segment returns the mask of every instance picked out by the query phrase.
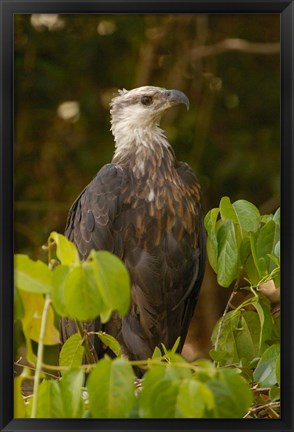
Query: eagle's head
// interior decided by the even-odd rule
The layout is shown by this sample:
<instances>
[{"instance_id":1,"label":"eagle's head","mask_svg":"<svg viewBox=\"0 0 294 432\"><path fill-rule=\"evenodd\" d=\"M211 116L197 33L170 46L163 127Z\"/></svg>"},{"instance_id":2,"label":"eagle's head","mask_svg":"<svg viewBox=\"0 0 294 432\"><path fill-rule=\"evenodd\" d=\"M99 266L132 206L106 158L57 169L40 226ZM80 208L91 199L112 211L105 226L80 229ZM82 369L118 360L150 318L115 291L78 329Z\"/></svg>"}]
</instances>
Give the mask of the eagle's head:
<instances>
[{"instance_id":1,"label":"eagle's head","mask_svg":"<svg viewBox=\"0 0 294 432\"><path fill-rule=\"evenodd\" d=\"M111 129L115 138L116 142L120 139L124 138L137 129L144 129L155 130L159 125L162 114L169 108L182 103L186 105L187 109L189 108L189 101L187 97L183 92L176 90L169 90L162 88L151 86L144 86L128 91L124 89L119 91L117 95L111 100Z\"/></svg>"}]
</instances>

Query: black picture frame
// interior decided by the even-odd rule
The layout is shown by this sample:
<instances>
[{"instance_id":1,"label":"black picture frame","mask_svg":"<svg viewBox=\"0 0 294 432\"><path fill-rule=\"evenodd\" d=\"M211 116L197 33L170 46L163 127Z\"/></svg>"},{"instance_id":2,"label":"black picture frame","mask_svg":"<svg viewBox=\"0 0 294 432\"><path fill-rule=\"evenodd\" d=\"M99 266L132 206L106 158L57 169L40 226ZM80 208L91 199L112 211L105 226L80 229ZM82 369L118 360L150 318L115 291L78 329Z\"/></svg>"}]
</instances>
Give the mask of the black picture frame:
<instances>
[{"instance_id":1,"label":"black picture frame","mask_svg":"<svg viewBox=\"0 0 294 432\"><path fill-rule=\"evenodd\" d=\"M7 432L18 431L88 431L92 430L107 431L125 431L129 430L156 431L188 430L229 431L248 430L257 432L270 430L287 431L294 431L293 424L293 314L293 236L294 194L292 166L294 167L293 126L294 52L294 2L289 0L208 0L204 1L188 0L146 0L142 1L132 0L83 1L79 0L56 1L38 0L26 1L0 0L1 62L1 79L0 86L1 103L0 107L1 121L1 167L0 194L1 198L0 237L0 276L1 280L0 319L0 354L1 358L0 369L1 403L0 408L0 429ZM274 420L232 419L108 419L13 419L13 321L12 317L13 305L13 224L13 16L17 13L185 13L279 13L281 21L281 226L282 284L283 288L282 301L282 321L281 325L282 337L281 353L282 369L281 387L282 391L282 412L281 419Z\"/></svg>"}]
</instances>

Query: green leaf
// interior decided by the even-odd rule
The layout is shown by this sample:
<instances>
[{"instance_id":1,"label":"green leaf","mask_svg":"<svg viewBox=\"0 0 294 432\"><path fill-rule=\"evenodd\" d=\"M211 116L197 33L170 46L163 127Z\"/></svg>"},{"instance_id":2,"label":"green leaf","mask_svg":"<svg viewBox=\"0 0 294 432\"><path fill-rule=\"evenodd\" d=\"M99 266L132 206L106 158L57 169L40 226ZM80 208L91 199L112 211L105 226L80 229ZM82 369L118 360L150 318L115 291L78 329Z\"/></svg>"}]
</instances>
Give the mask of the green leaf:
<instances>
[{"instance_id":1,"label":"green leaf","mask_svg":"<svg viewBox=\"0 0 294 432\"><path fill-rule=\"evenodd\" d=\"M204 222L205 227L208 233L207 244L207 251L208 257L210 264L215 272L217 271L217 259L218 243L216 233L216 223L219 213L219 209L217 208L213 208L215 209L210 210L205 217Z\"/></svg>"},{"instance_id":2,"label":"green leaf","mask_svg":"<svg viewBox=\"0 0 294 432\"><path fill-rule=\"evenodd\" d=\"M80 263L78 252L75 245L71 242L64 236L56 232L51 232L48 241L55 242L56 244L56 255L62 264L66 265L71 266L79 265Z\"/></svg>"},{"instance_id":3,"label":"green leaf","mask_svg":"<svg viewBox=\"0 0 294 432\"><path fill-rule=\"evenodd\" d=\"M68 316L69 314L67 310L67 306L65 298L65 282L71 270L70 266L65 266L61 264L53 268L52 272L52 302L55 309L57 313L61 316Z\"/></svg>"},{"instance_id":4,"label":"green leaf","mask_svg":"<svg viewBox=\"0 0 294 432\"><path fill-rule=\"evenodd\" d=\"M206 417L207 413L215 408L215 400L213 394L206 384L200 382L193 379L186 379L179 385L177 398L176 403L175 417L184 418L199 418Z\"/></svg>"},{"instance_id":5,"label":"green leaf","mask_svg":"<svg viewBox=\"0 0 294 432\"><path fill-rule=\"evenodd\" d=\"M222 197L220 201L220 211L221 217L224 221L226 220L230 220L234 223L239 224L238 218L236 213L232 205L229 197L225 196L226 197Z\"/></svg>"},{"instance_id":6,"label":"green leaf","mask_svg":"<svg viewBox=\"0 0 294 432\"><path fill-rule=\"evenodd\" d=\"M280 258L280 241L278 241L275 246L274 248L274 252L273 250L275 256L279 258Z\"/></svg>"},{"instance_id":7,"label":"green leaf","mask_svg":"<svg viewBox=\"0 0 294 432\"><path fill-rule=\"evenodd\" d=\"M246 234L246 236L244 236L242 240L239 244L239 252L240 262L244 268L248 259L250 255L251 250L250 247L250 239L249 235Z\"/></svg>"},{"instance_id":8,"label":"green leaf","mask_svg":"<svg viewBox=\"0 0 294 432\"><path fill-rule=\"evenodd\" d=\"M239 359L234 332L237 327L238 329L241 316L241 310L237 311L231 311L226 314L221 329L217 351L213 349L212 353L213 359L217 361L221 365L236 363L240 360ZM214 346L216 342L217 336L222 320L222 318L218 320L218 321L214 328L211 339Z\"/></svg>"},{"instance_id":9,"label":"green leaf","mask_svg":"<svg viewBox=\"0 0 294 432\"><path fill-rule=\"evenodd\" d=\"M112 336L101 331L100 330L97 334L102 343L106 346L110 348L117 357L120 357L122 354L121 347L118 341Z\"/></svg>"},{"instance_id":10,"label":"green leaf","mask_svg":"<svg viewBox=\"0 0 294 432\"><path fill-rule=\"evenodd\" d=\"M165 362L160 365L153 363L150 359L149 366L149 370L144 376L142 384L142 390L139 396L139 414L142 418L147 417L149 418L154 417L158 418L169 417L175 417L176 415L177 398L180 384L183 380L188 380L192 379L192 372L190 368L182 367L177 366L180 364L189 366L188 362L178 354L174 354L169 351L166 356L169 362L168 367Z\"/></svg>"},{"instance_id":11,"label":"green leaf","mask_svg":"<svg viewBox=\"0 0 294 432\"><path fill-rule=\"evenodd\" d=\"M151 358L154 359L162 357L162 353L159 347L155 347L154 351Z\"/></svg>"},{"instance_id":12,"label":"green leaf","mask_svg":"<svg viewBox=\"0 0 294 432\"><path fill-rule=\"evenodd\" d=\"M280 231L278 225L276 225L274 221L270 220L262 227L258 233L256 240L256 250L257 264L260 271L263 276L270 273L275 267L275 265L270 259L267 255L274 253L275 247L280 237Z\"/></svg>"},{"instance_id":13,"label":"green leaf","mask_svg":"<svg viewBox=\"0 0 294 432\"><path fill-rule=\"evenodd\" d=\"M25 291L18 291L21 297L23 302L25 313L21 321L22 323L23 329L27 342L27 350L32 360L34 357L31 348L30 342L26 338L31 339L37 342L39 341L41 325L42 316L45 303L43 295ZM46 329L44 337L44 345L54 345L60 343L59 337L59 333L54 324L54 313L52 308L50 304L48 312L46 324Z\"/></svg>"},{"instance_id":14,"label":"green leaf","mask_svg":"<svg viewBox=\"0 0 294 432\"><path fill-rule=\"evenodd\" d=\"M259 226L261 217L259 212L257 208L251 203L245 200L239 200L231 204L229 197L223 197L220 202L220 208L221 216L223 220L231 220L232 222L240 227L242 231L248 232L257 230Z\"/></svg>"},{"instance_id":15,"label":"green leaf","mask_svg":"<svg viewBox=\"0 0 294 432\"><path fill-rule=\"evenodd\" d=\"M34 261L30 259L27 255L17 254L15 256L15 283L17 288L27 292L40 293L46 294L51 293L52 289L51 280L51 273L47 265L41 261Z\"/></svg>"},{"instance_id":16,"label":"green leaf","mask_svg":"<svg viewBox=\"0 0 294 432\"><path fill-rule=\"evenodd\" d=\"M79 333L75 333L66 340L61 349L59 357L59 365L62 367L76 368L81 366L84 353L84 348L82 344L82 340Z\"/></svg>"},{"instance_id":17,"label":"green leaf","mask_svg":"<svg viewBox=\"0 0 294 432\"><path fill-rule=\"evenodd\" d=\"M25 418L26 416L26 412L25 405L22 393L21 385L22 385L23 378L21 375L14 378L14 418Z\"/></svg>"},{"instance_id":18,"label":"green leaf","mask_svg":"<svg viewBox=\"0 0 294 432\"><path fill-rule=\"evenodd\" d=\"M106 322L115 309L122 317L129 309L131 296L130 291L130 280L128 272L124 264L119 258L108 252L104 251L96 251L92 250L87 261L75 267L66 275L66 270L56 270L55 289L58 309L62 314L66 313L69 317L84 321L95 319L99 314L102 322ZM62 293L64 286L64 298Z\"/></svg>"},{"instance_id":19,"label":"green leaf","mask_svg":"<svg viewBox=\"0 0 294 432\"><path fill-rule=\"evenodd\" d=\"M257 267L255 264L255 261L253 256L252 249L253 240L249 239L252 241L250 241L251 253L245 263L245 269L247 276L249 280L252 285L257 285L259 282L261 278L261 276Z\"/></svg>"},{"instance_id":20,"label":"green leaf","mask_svg":"<svg viewBox=\"0 0 294 432\"><path fill-rule=\"evenodd\" d=\"M39 386L38 393L37 410L36 417L41 418L64 418L63 402L60 389L59 382L55 380L43 380Z\"/></svg>"},{"instance_id":21,"label":"green leaf","mask_svg":"<svg viewBox=\"0 0 294 432\"><path fill-rule=\"evenodd\" d=\"M145 375L143 381L143 385L141 393L139 395L139 414L141 418L174 418L176 414L176 408L178 391L181 380L181 376L178 369L171 366L155 365Z\"/></svg>"},{"instance_id":22,"label":"green leaf","mask_svg":"<svg viewBox=\"0 0 294 432\"><path fill-rule=\"evenodd\" d=\"M278 379L276 372L276 367L277 359L280 353L280 347L278 344L274 344L267 349L263 354L253 374L254 379L263 387L271 387L277 383Z\"/></svg>"},{"instance_id":23,"label":"green leaf","mask_svg":"<svg viewBox=\"0 0 294 432\"><path fill-rule=\"evenodd\" d=\"M179 336L176 340L173 346L170 351L171 351L172 354L175 354L177 350L180 343L181 337Z\"/></svg>"},{"instance_id":24,"label":"green leaf","mask_svg":"<svg viewBox=\"0 0 294 432\"><path fill-rule=\"evenodd\" d=\"M128 271L125 265L119 258L107 251L93 251L92 249L89 259L92 264L93 262L93 270L96 282L101 296L105 305L106 305L109 311L117 310L121 317L129 311L131 297L130 290L130 279ZM104 322L103 317L101 317L103 323Z\"/></svg>"},{"instance_id":25,"label":"green leaf","mask_svg":"<svg viewBox=\"0 0 294 432\"><path fill-rule=\"evenodd\" d=\"M85 321L97 318L102 311L106 309L98 289L91 264L86 262L82 264L84 265L73 268L64 281L64 299L68 315L71 318L77 319L81 321Z\"/></svg>"},{"instance_id":26,"label":"green leaf","mask_svg":"<svg viewBox=\"0 0 294 432\"><path fill-rule=\"evenodd\" d=\"M255 302L251 304L255 307L259 317L261 331L260 332L259 347L259 351L258 355L261 355L267 347L266 342L270 340L272 332L273 326L273 320L269 303L267 304L260 302Z\"/></svg>"},{"instance_id":27,"label":"green leaf","mask_svg":"<svg viewBox=\"0 0 294 432\"><path fill-rule=\"evenodd\" d=\"M249 202L245 200L238 200L232 204L234 208L238 222L241 227L243 231L251 232L251 231L255 232L258 228L260 224L261 217L259 211L256 206Z\"/></svg>"},{"instance_id":28,"label":"green leaf","mask_svg":"<svg viewBox=\"0 0 294 432\"><path fill-rule=\"evenodd\" d=\"M81 418L83 414L84 408L83 400L82 395L82 388L84 380L84 372L80 369L73 369L64 373L62 378L59 383L60 385L61 395L63 402L63 409L64 417L69 418Z\"/></svg>"},{"instance_id":29,"label":"green leaf","mask_svg":"<svg viewBox=\"0 0 294 432\"><path fill-rule=\"evenodd\" d=\"M18 290L15 286L14 288L14 320L21 320L24 316L24 308L22 300Z\"/></svg>"},{"instance_id":30,"label":"green leaf","mask_svg":"<svg viewBox=\"0 0 294 432\"><path fill-rule=\"evenodd\" d=\"M110 358L106 357L99 361L91 373L88 379L87 390L88 388L90 409L92 416L98 418L127 418L131 413L135 400L135 386L134 382L135 378L132 368L128 362L122 358L119 358L112 361Z\"/></svg>"},{"instance_id":31,"label":"green leaf","mask_svg":"<svg viewBox=\"0 0 294 432\"><path fill-rule=\"evenodd\" d=\"M276 401L280 400L280 387L274 386L270 388L269 397L271 401Z\"/></svg>"},{"instance_id":32,"label":"green leaf","mask_svg":"<svg viewBox=\"0 0 294 432\"><path fill-rule=\"evenodd\" d=\"M241 418L245 415L253 400L252 393L248 384L242 376L223 370L216 378L214 378L206 383L213 394L216 402L215 408L216 410L215 417L220 418Z\"/></svg>"},{"instance_id":33,"label":"green leaf","mask_svg":"<svg viewBox=\"0 0 294 432\"><path fill-rule=\"evenodd\" d=\"M228 287L237 277L239 268L238 267L239 260L238 259L239 252L236 237L234 223L228 220L220 225L217 233L218 245L217 275L217 280L220 285L224 287Z\"/></svg>"},{"instance_id":34,"label":"green leaf","mask_svg":"<svg viewBox=\"0 0 294 432\"><path fill-rule=\"evenodd\" d=\"M260 329L260 323L259 318L257 313L252 311L242 311L239 324L239 327L234 329L234 335L236 347L236 350L238 354L239 361L242 361L244 367L244 360L246 365L250 364L251 360L259 355Z\"/></svg>"},{"instance_id":35,"label":"green leaf","mask_svg":"<svg viewBox=\"0 0 294 432\"><path fill-rule=\"evenodd\" d=\"M278 208L273 216L273 219L276 224L280 225L280 208Z\"/></svg>"}]
</instances>

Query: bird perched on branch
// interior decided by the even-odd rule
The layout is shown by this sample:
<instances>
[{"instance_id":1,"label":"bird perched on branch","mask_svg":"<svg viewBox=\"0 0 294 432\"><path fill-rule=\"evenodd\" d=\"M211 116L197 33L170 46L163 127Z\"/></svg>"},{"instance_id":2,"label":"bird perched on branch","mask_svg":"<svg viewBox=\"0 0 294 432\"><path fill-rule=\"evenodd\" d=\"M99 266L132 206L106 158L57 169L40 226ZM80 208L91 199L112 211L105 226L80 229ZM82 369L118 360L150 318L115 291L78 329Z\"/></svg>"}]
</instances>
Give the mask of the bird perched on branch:
<instances>
[{"instance_id":1,"label":"bird perched on branch","mask_svg":"<svg viewBox=\"0 0 294 432\"><path fill-rule=\"evenodd\" d=\"M132 360L146 359L152 355L155 347L162 343L170 349L180 335L181 340L178 351L182 349L193 314L204 272L205 240L200 188L197 178L188 164L176 160L174 152L159 124L162 114L171 107L182 104L189 108L189 100L185 94L177 90L171 90L150 86L145 86L128 91L123 88L111 101L111 128L115 141L115 152L111 163L104 166L74 202L69 212L65 234L76 246L82 259L86 258L91 249L110 251L122 259L130 272L132 287L132 303L128 314L122 318L115 314L104 329L120 341L124 353ZM61 336L63 341L77 331L73 321L63 317L61 324ZM93 329L101 328L97 320L88 325ZM97 347L100 357L102 348Z\"/></svg>"}]
</instances>

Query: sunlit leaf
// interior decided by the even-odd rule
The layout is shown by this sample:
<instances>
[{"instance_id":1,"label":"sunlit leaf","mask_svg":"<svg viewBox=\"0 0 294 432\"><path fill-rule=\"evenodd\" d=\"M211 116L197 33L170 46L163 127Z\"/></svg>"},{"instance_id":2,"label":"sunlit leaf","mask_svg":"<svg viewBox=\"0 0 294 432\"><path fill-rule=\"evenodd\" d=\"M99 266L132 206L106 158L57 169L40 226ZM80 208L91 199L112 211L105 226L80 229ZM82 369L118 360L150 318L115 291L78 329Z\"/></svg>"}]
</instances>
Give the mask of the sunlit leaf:
<instances>
[{"instance_id":1,"label":"sunlit leaf","mask_svg":"<svg viewBox=\"0 0 294 432\"><path fill-rule=\"evenodd\" d=\"M26 336L31 339L37 342L39 341L41 325L42 316L45 303L44 299L42 295L24 291L19 292L23 302L25 313L22 319L23 330ZM54 324L54 314L53 310L50 305L49 307L46 324L46 329L44 337L44 345L54 345L59 343L59 333Z\"/></svg>"},{"instance_id":2,"label":"sunlit leaf","mask_svg":"<svg viewBox=\"0 0 294 432\"><path fill-rule=\"evenodd\" d=\"M18 376L14 378L14 418L25 418L26 416L26 412L25 405L22 393L21 385L22 385L23 378L22 376Z\"/></svg>"},{"instance_id":3,"label":"sunlit leaf","mask_svg":"<svg viewBox=\"0 0 294 432\"><path fill-rule=\"evenodd\" d=\"M63 374L62 378L59 383L60 383L61 396L63 401L63 413L64 417L69 418L80 418L83 414L84 406L81 392L84 381L84 372L80 369L71 369L73 370L67 371Z\"/></svg>"},{"instance_id":4,"label":"sunlit leaf","mask_svg":"<svg viewBox=\"0 0 294 432\"><path fill-rule=\"evenodd\" d=\"M121 356L122 353L120 344L119 343L114 337L108 334L107 334L100 331L97 334L102 343L107 347L109 347L117 357Z\"/></svg>"},{"instance_id":5,"label":"sunlit leaf","mask_svg":"<svg viewBox=\"0 0 294 432\"><path fill-rule=\"evenodd\" d=\"M135 402L135 386L134 381L135 377L131 366L126 360L119 358L112 360L106 356L104 359L100 360L92 371L88 379L87 387L89 395L90 410L93 417L100 418L125 418L129 416Z\"/></svg>"},{"instance_id":6,"label":"sunlit leaf","mask_svg":"<svg viewBox=\"0 0 294 432\"><path fill-rule=\"evenodd\" d=\"M177 409L177 399L180 385L183 380L188 380L192 379L192 373L190 369L185 367L177 367L181 364L183 366L188 365L187 361L182 357L179 354L168 352L166 356L169 362L169 366L155 364L149 363L149 369L144 376L142 391L139 396L139 411L140 417L156 418L175 417Z\"/></svg>"},{"instance_id":7,"label":"sunlit leaf","mask_svg":"<svg viewBox=\"0 0 294 432\"><path fill-rule=\"evenodd\" d=\"M19 320L23 318L24 314L24 308L22 300L18 290L15 286L14 289L14 320Z\"/></svg>"},{"instance_id":8,"label":"sunlit leaf","mask_svg":"<svg viewBox=\"0 0 294 432\"><path fill-rule=\"evenodd\" d=\"M65 298L65 281L71 270L69 266L61 265L56 266L51 272L52 274L52 303L57 313L61 316L68 316L69 314L67 310L67 304Z\"/></svg>"},{"instance_id":9,"label":"sunlit leaf","mask_svg":"<svg viewBox=\"0 0 294 432\"><path fill-rule=\"evenodd\" d=\"M125 265L119 258L107 251L92 251L90 255L90 261L93 265L93 270L98 288L103 301L107 306L109 310L117 310L121 316L125 315L128 311L130 306L130 279L128 271Z\"/></svg>"},{"instance_id":10,"label":"sunlit leaf","mask_svg":"<svg viewBox=\"0 0 294 432\"><path fill-rule=\"evenodd\" d=\"M69 273L64 282L64 300L66 305L66 309L69 317L83 321L85 321L97 318L101 312L105 307L98 288L91 264L89 263L84 263L84 265L76 267Z\"/></svg>"},{"instance_id":11,"label":"sunlit leaf","mask_svg":"<svg viewBox=\"0 0 294 432\"><path fill-rule=\"evenodd\" d=\"M59 384L58 380L43 380L39 386L38 393L37 406L37 410L36 417L41 418L61 418L65 417L63 405L63 401Z\"/></svg>"},{"instance_id":12,"label":"sunlit leaf","mask_svg":"<svg viewBox=\"0 0 294 432\"><path fill-rule=\"evenodd\" d=\"M68 338L63 345L60 352L59 361L59 366L64 367L74 368L79 367L82 363L84 352L84 348L82 344L82 339L79 333L75 333Z\"/></svg>"},{"instance_id":13,"label":"sunlit leaf","mask_svg":"<svg viewBox=\"0 0 294 432\"><path fill-rule=\"evenodd\" d=\"M47 265L40 260L36 261L31 260L27 255L17 254L15 256L15 283L18 289L28 292L37 293L51 293L52 289L51 280L51 273Z\"/></svg>"},{"instance_id":14,"label":"sunlit leaf","mask_svg":"<svg viewBox=\"0 0 294 432\"><path fill-rule=\"evenodd\" d=\"M172 348L171 347L171 351L173 354L177 352L178 347L180 343L181 337L179 336L176 340Z\"/></svg>"},{"instance_id":15,"label":"sunlit leaf","mask_svg":"<svg viewBox=\"0 0 294 432\"><path fill-rule=\"evenodd\" d=\"M159 347L155 347L155 349L154 350L151 358L153 359L162 357L162 353Z\"/></svg>"},{"instance_id":16,"label":"sunlit leaf","mask_svg":"<svg viewBox=\"0 0 294 432\"><path fill-rule=\"evenodd\" d=\"M177 398L180 384L181 382L181 376L178 369L171 367L173 366L168 367L156 365L146 373L144 377L142 390L139 396L139 413L141 418L171 418L175 417L176 413Z\"/></svg>"},{"instance_id":17,"label":"sunlit leaf","mask_svg":"<svg viewBox=\"0 0 294 432\"><path fill-rule=\"evenodd\" d=\"M212 411L215 407L215 400L213 394L206 384L200 382L193 379L186 379L179 385L176 403L175 417L184 418L198 418L205 417L205 413L207 416L207 411Z\"/></svg>"},{"instance_id":18,"label":"sunlit leaf","mask_svg":"<svg viewBox=\"0 0 294 432\"><path fill-rule=\"evenodd\" d=\"M60 260L61 264L70 266L73 265L79 265L80 261L79 257L78 252L75 245L71 242L63 235L56 232L51 232L51 233L48 240L52 242L53 240L56 244L56 255L59 260Z\"/></svg>"}]
</instances>

